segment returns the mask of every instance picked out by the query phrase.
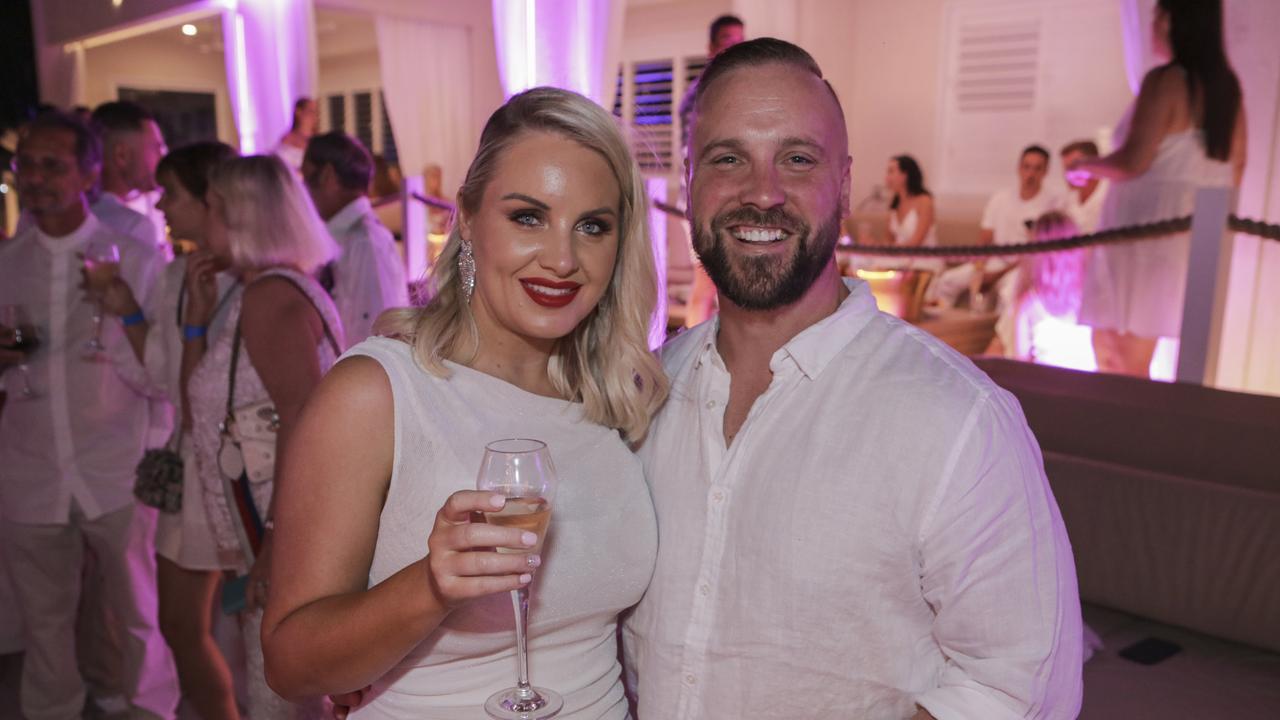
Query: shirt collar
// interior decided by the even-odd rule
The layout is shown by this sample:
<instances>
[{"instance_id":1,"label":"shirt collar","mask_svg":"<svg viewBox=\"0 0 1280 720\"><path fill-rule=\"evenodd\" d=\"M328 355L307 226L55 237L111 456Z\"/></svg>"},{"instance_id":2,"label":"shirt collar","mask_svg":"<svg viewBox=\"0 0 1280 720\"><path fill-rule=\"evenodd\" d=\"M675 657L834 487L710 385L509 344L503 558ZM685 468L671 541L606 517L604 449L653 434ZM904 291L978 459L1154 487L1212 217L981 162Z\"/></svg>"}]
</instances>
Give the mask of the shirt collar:
<instances>
[{"instance_id":1,"label":"shirt collar","mask_svg":"<svg viewBox=\"0 0 1280 720\"><path fill-rule=\"evenodd\" d=\"M800 332L775 353L771 359L770 368L775 374L783 370L789 361L810 380L816 378L839 352L853 339L878 311L875 300L867 284L863 281L851 278L841 278L851 293L837 308L835 312ZM719 369L724 370L725 366L715 346L719 328L718 316L710 325L695 358L695 363L712 362Z\"/></svg>"},{"instance_id":2,"label":"shirt collar","mask_svg":"<svg viewBox=\"0 0 1280 720\"><path fill-rule=\"evenodd\" d=\"M99 229L100 223L92 212L86 212L85 221L75 230L67 235L59 237L53 237L46 234L33 224L36 239L39 244L52 254L64 254L76 251Z\"/></svg>"},{"instance_id":3,"label":"shirt collar","mask_svg":"<svg viewBox=\"0 0 1280 720\"><path fill-rule=\"evenodd\" d=\"M325 225L336 239L341 235L358 220L372 211L372 206L368 197L362 195L349 203L327 221Z\"/></svg>"}]
</instances>

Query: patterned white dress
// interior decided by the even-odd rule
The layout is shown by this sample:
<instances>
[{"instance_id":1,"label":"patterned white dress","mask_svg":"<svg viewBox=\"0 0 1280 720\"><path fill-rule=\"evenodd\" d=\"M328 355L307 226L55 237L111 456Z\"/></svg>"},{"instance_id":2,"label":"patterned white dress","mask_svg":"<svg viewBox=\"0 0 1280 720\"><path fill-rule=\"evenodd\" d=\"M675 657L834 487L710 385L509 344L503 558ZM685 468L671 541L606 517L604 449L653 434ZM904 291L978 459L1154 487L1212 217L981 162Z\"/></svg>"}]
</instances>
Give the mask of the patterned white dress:
<instances>
[{"instance_id":1,"label":"patterned white dress","mask_svg":"<svg viewBox=\"0 0 1280 720\"><path fill-rule=\"evenodd\" d=\"M193 424L191 435L194 444L197 469L221 567L242 574L249 570L248 556L241 544L218 464L218 455L221 443L219 425L225 417L232 349L237 322L231 319L240 318L244 293L240 293L230 301L227 313L229 319L217 334L209 339L209 348L190 378L188 392ZM247 651L247 679L251 718L255 720L321 718L324 713L320 698L301 704L289 703L272 692L265 682L260 634L261 612L241 612L241 627ZM279 275L292 279L305 293L336 337L339 347L343 343L341 323L332 300L314 280L298 272L286 269L271 269L258 278ZM267 399L268 394L241 341L233 407L239 407ZM274 482L264 482L251 487L255 504L263 514L270 503L274 487ZM322 339L316 349L322 372L328 371L337 358L328 339Z\"/></svg>"}]
</instances>

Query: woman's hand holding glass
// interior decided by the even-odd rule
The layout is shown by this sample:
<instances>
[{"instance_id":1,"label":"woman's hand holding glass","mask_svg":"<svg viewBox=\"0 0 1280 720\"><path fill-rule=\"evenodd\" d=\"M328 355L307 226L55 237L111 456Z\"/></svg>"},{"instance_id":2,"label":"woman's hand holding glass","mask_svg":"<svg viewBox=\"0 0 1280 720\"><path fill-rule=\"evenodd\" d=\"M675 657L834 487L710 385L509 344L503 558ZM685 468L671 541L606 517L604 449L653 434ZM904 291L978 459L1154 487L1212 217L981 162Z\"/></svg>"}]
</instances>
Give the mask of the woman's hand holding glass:
<instances>
[{"instance_id":1,"label":"woman's hand holding glass","mask_svg":"<svg viewBox=\"0 0 1280 720\"><path fill-rule=\"evenodd\" d=\"M434 526L428 540L429 553L426 558L429 574L431 592L442 607L451 610L471 600L489 595L517 590L532 581L532 571L541 564L540 556L532 552L541 539L531 532L489 524L476 518L477 514L502 510L508 498L492 492L463 490L453 493L438 512ZM497 552L498 547L507 552Z\"/></svg>"}]
</instances>

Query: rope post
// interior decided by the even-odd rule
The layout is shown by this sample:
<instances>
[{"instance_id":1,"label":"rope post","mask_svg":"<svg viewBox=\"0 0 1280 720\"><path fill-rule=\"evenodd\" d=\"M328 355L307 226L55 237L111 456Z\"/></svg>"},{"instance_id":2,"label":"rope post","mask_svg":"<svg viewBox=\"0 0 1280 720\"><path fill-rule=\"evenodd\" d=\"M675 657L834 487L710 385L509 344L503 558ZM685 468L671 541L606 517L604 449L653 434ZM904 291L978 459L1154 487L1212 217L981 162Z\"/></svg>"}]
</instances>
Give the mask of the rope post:
<instances>
[{"instance_id":1,"label":"rope post","mask_svg":"<svg viewBox=\"0 0 1280 720\"><path fill-rule=\"evenodd\" d=\"M1232 235L1225 231L1232 202L1233 191L1229 188L1204 188L1197 191L1190 235L1190 253L1184 302L1176 380L1180 382L1212 385L1216 377L1228 276L1230 266Z\"/></svg>"}]
</instances>

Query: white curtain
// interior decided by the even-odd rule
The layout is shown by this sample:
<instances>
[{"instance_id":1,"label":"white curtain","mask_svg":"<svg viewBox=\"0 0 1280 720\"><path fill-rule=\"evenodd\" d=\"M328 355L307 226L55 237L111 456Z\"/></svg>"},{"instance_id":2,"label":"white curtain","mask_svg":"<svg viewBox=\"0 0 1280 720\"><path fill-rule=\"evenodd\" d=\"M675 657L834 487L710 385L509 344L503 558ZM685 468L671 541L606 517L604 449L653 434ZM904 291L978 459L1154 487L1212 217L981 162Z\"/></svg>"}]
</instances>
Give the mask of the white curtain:
<instances>
[{"instance_id":1,"label":"white curtain","mask_svg":"<svg viewBox=\"0 0 1280 720\"><path fill-rule=\"evenodd\" d=\"M461 182L477 145L480 128L475 127L472 102L473 82L470 39L466 28L382 15L375 18L383 93L395 138L406 189L413 192L423 192L422 172L428 164L438 164L443 172L445 192L452 194ZM406 208L405 234L410 278L418 278L426 269L426 213L422 204L410 202Z\"/></svg>"},{"instance_id":2,"label":"white curtain","mask_svg":"<svg viewBox=\"0 0 1280 720\"><path fill-rule=\"evenodd\" d=\"M1156 64L1152 44L1152 24L1154 17L1154 0L1119 0L1121 12L1125 62L1127 78L1132 92L1137 95L1146 72Z\"/></svg>"},{"instance_id":3,"label":"white curtain","mask_svg":"<svg viewBox=\"0 0 1280 720\"><path fill-rule=\"evenodd\" d=\"M574 90L611 109L614 98L625 8L623 0L492 0L494 34L500 77L506 98L532 87L547 85Z\"/></svg>"},{"instance_id":4,"label":"white curtain","mask_svg":"<svg viewBox=\"0 0 1280 720\"><path fill-rule=\"evenodd\" d=\"M237 127L241 154L271 152L291 126L293 106L298 97L315 95L317 71L315 48L314 11L311 0L277 0L273 2L241 2L223 14L224 49L229 94Z\"/></svg>"}]
</instances>

